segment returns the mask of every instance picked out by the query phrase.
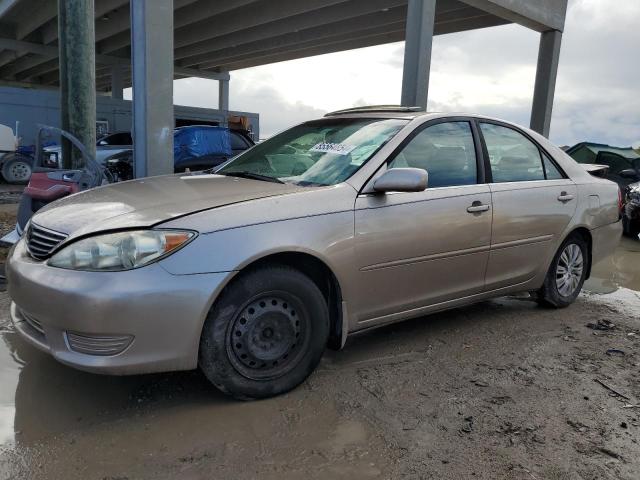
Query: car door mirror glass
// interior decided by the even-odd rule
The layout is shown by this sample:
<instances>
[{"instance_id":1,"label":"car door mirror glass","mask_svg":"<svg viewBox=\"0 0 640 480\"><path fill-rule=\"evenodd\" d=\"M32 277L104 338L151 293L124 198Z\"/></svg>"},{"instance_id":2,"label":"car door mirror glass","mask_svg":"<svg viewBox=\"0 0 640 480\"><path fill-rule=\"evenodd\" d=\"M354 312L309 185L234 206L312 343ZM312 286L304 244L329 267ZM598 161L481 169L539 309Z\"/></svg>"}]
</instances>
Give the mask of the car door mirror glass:
<instances>
[{"instance_id":1,"label":"car door mirror glass","mask_svg":"<svg viewBox=\"0 0 640 480\"><path fill-rule=\"evenodd\" d=\"M388 170L376 180L373 186L374 191L383 193L386 192L420 192L426 189L428 181L428 174L426 170L417 168L392 168Z\"/></svg>"}]
</instances>

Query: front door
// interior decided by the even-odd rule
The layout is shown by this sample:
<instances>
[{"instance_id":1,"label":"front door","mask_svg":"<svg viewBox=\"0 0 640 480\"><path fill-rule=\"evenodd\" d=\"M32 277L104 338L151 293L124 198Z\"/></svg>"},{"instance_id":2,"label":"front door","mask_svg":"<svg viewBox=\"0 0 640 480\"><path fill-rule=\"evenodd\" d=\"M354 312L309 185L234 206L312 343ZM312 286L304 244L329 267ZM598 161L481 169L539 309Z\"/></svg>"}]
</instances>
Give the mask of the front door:
<instances>
[{"instance_id":1,"label":"front door","mask_svg":"<svg viewBox=\"0 0 640 480\"><path fill-rule=\"evenodd\" d=\"M515 129L496 123L480 122L480 128L488 153L492 179L491 187L493 206L492 244L486 278L486 290L492 290L527 282L548 267L543 260L550 257L557 245L559 237L570 222L577 206L577 188L548 155L531 140Z\"/></svg>"},{"instance_id":2,"label":"front door","mask_svg":"<svg viewBox=\"0 0 640 480\"><path fill-rule=\"evenodd\" d=\"M431 123L415 132L390 159L388 167L412 167L425 169L428 173L428 187L424 192L373 194L360 195L356 200L355 215L356 254L358 267L357 298L350 308L362 326L384 323L415 309L478 293L483 290L490 245L492 209L490 188L483 181L483 172L478 167L478 151L469 121Z\"/></svg>"}]
</instances>

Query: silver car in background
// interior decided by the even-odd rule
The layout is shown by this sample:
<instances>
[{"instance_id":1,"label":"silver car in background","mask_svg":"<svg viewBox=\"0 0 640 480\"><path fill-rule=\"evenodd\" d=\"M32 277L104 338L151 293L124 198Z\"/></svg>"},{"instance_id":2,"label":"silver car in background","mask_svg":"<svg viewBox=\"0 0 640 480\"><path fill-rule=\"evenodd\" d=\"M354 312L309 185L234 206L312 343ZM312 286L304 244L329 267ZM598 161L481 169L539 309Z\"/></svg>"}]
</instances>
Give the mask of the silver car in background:
<instances>
[{"instance_id":1,"label":"silver car in background","mask_svg":"<svg viewBox=\"0 0 640 480\"><path fill-rule=\"evenodd\" d=\"M141 179L94 189L59 200L34 215L23 239L13 249L6 265L13 322L24 338L65 364L97 373L128 374L200 368L218 388L238 398L262 398L285 392L300 384L316 367L326 347L342 348L349 334L510 293L533 291L540 304L563 308L575 301L593 264L615 249L621 233L619 189L615 183L591 175L541 135L509 123L473 115L431 114L408 108L362 108L337 112L292 128L256 146L212 172Z\"/></svg>"}]
</instances>

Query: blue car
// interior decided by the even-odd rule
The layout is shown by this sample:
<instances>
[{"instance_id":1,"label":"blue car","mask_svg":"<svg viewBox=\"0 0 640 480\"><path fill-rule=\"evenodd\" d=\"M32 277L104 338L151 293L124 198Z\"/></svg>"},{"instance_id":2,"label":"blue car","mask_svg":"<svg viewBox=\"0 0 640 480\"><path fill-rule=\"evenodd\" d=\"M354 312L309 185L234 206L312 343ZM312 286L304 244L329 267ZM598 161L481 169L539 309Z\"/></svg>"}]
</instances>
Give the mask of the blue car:
<instances>
[{"instance_id":1,"label":"blue car","mask_svg":"<svg viewBox=\"0 0 640 480\"><path fill-rule=\"evenodd\" d=\"M241 131L229 129L225 127L200 125L179 127L174 130L174 173L184 172L187 168L193 171L206 169L215 167L253 146L254 142L248 135ZM106 165L116 180L122 181L132 179L134 170L133 165L133 150L126 150L106 159Z\"/></svg>"}]
</instances>

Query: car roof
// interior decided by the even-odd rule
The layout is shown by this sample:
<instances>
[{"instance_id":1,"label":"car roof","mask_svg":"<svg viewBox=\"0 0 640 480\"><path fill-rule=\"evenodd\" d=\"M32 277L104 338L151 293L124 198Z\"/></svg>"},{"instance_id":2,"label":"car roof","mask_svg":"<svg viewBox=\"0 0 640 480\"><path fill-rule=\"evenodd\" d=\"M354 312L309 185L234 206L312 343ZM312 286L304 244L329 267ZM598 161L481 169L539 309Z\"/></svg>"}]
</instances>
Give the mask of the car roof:
<instances>
[{"instance_id":1,"label":"car roof","mask_svg":"<svg viewBox=\"0 0 640 480\"><path fill-rule=\"evenodd\" d=\"M382 106L356 107L332 112L325 114L323 118L379 118L398 119L415 120L419 118L420 122L440 118L452 118L459 117L474 118L498 122L513 126L522 129L522 126L509 121L484 115L466 112L434 112L426 111L417 107L408 107L384 105Z\"/></svg>"}]
</instances>

